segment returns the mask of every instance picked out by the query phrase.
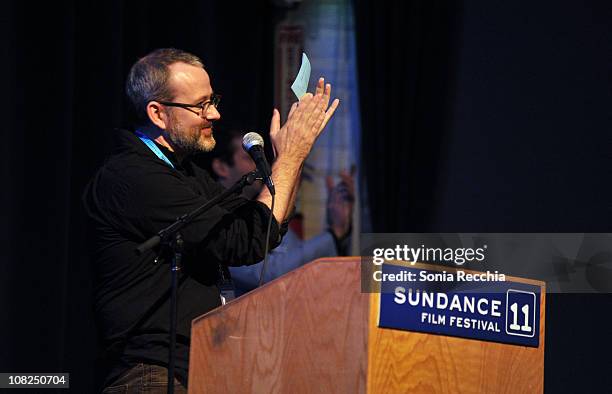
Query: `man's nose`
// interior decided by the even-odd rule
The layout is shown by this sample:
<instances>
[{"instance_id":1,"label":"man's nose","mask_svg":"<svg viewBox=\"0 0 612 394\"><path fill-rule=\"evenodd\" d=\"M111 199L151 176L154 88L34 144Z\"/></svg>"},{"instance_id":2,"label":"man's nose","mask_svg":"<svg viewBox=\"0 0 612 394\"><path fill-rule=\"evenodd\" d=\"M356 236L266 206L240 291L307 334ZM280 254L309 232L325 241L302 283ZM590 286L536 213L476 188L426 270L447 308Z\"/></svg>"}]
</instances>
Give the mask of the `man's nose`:
<instances>
[{"instance_id":1,"label":"man's nose","mask_svg":"<svg viewBox=\"0 0 612 394\"><path fill-rule=\"evenodd\" d=\"M207 110L205 117L207 120L214 121L219 120L221 117L221 115L219 111L215 106L212 105L211 104Z\"/></svg>"}]
</instances>

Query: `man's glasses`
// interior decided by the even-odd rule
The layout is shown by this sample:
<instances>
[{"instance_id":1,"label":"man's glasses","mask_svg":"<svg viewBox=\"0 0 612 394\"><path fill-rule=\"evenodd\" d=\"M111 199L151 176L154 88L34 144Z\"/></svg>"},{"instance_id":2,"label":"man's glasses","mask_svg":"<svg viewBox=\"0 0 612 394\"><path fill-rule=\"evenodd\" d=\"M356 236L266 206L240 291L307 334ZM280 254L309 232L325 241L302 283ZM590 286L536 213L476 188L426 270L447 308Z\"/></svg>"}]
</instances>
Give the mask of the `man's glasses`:
<instances>
[{"instance_id":1,"label":"man's glasses","mask_svg":"<svg viewBox=\"0 0 612 394\"><path fill-rule=\"evenodd\" d=\"M221 99L221 95L217 94L213 94L210 99L199 104L189 104L173 102L159 101L158 102L163 105L183 108L203 118L212 104L217 109ZM191 109L193 108L197 108L197 110Z\"/></svg>"}]
</instances>

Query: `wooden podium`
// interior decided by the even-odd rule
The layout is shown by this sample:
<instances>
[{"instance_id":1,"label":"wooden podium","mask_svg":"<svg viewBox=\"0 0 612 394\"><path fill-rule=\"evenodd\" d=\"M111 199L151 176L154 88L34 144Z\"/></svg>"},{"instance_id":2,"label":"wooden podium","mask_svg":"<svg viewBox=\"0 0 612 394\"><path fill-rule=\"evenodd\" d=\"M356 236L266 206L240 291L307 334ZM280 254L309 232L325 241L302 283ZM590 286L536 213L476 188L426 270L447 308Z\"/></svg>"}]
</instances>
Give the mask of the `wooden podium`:
<instances>
[{"instance_id":1,"label":"wooden podium","mask_svg":"<svg viewBox=\"0 0 612 394\"><path fill-rule=\"evenodd\" d=\"M379 293L361 293L361 262L359 257L318 259L194 320L192 326L189 380L189 393L537 393L543 391L544 360L545 298L544 284L539 281L512 279L541 286L540 345L536 348L377 327Z\"/></svg>"}]
</instances>

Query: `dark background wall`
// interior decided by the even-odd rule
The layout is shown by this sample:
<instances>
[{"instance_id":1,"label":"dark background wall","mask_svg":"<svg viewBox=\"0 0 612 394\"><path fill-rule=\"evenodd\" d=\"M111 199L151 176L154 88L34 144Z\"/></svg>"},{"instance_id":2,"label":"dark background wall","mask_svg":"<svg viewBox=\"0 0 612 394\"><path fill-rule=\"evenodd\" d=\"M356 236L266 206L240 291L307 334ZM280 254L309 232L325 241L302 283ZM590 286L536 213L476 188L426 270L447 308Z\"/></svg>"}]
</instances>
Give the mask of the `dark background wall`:
<instances>
[{"instance_id":1,"label":"dark background wall","mask_svg":"<svg viewBox=\"0 0 612 394\"><path fill-rule=\"evenodd\" d=\"M528 2L465 2L461 29L458 33L458 54L455 69L456 85L444 163L439 172L440 197L433 225L485 231L566 232L608 232L612 230L612 208L610 179L612 175L612 86L611 82L612 38L612 7L607 2Z\"/></svg>"},{"instance_id":2,"label":"dark background wall","mask_svg":"<svg viewBox=\"0 0 612 394\"><path fill-rule=\"evenodd\" d=\"M612 187L610 183L612 107L610 74L612 5L608 2L428 1L355 2L359 77L362 99L363 158L375 231L612 232ZM83 186L112 146L112 128L129 124L122 84L132 62L155 47L176 46L201 55L211 74L214 89L223 94L221 128L236 124L266 131L272 105L273 25L280 12L263 0L237 4L208 1L163 2L110 0L105 2L68 2L33 5L14 1L5 2L0 18L4 69L0 99L2 118L0 218L0 310L4 316L0 325L0 371L71 371L73 392L89 392L93 386L95 334L89 303L91 287L79 198ZM546 392L600 392L610 385L610 296L554 295L547 299Z\"/></svg>"}]
</instances>

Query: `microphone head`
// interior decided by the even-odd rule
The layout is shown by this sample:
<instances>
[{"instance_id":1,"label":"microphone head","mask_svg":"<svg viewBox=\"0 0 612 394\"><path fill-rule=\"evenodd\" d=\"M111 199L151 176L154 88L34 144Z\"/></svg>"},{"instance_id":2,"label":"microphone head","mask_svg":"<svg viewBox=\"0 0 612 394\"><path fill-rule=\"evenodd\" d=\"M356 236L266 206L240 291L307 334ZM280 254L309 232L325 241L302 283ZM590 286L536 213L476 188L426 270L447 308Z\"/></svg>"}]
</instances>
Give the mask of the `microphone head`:
<instances>
[{"instance_id":1,"label":"microphone head","mask_svg":"<svg viewBox=\"0 0 612 394\"><path fill-rule=\"evenodd\" d=\"M248 152L249 150L255 146L260 146L262 149L264 146L264 141L261 135L255 132L250 132L246 134L243 137L242 145L244 150Z\"/></svg>"}]
</instances>

